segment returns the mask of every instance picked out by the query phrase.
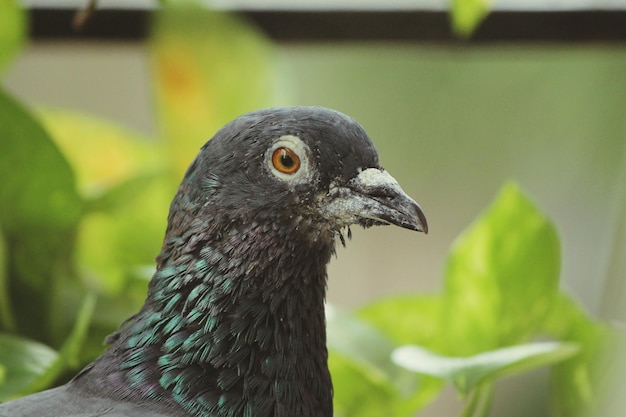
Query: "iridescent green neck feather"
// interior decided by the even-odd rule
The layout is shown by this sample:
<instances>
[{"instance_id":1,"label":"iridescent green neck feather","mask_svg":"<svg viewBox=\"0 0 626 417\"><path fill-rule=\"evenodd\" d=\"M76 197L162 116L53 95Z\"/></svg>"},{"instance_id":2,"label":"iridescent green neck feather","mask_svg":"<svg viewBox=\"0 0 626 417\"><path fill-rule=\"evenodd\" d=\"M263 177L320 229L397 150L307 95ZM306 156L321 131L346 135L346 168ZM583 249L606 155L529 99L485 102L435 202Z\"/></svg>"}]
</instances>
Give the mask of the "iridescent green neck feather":
<instances>
[{"instance_id":1,"label":"iridescent green neck feather","mask_svg":"<svg viewBox=\"0 0 626 417\"><path fill-rule=\"evenodd\" d=\"M327 362L324 310L323 306L326 286L326 266L333 250L333 236L301 218L298 223L284 218L279 231L273 226L274 220L234 222L227 216L203 216L203 223L192 213L179 210L170 219L170 225L144 307L112 339L114 344L99 362L118 366L115 372L91 372L106 377L105 387L115 387L118 380L125 380L131 390L114 393L137 402L142 399L157 399L192 415L219 417L251 416L255 417L332 417L332 388Z\"/></svg>"}]
</instances>

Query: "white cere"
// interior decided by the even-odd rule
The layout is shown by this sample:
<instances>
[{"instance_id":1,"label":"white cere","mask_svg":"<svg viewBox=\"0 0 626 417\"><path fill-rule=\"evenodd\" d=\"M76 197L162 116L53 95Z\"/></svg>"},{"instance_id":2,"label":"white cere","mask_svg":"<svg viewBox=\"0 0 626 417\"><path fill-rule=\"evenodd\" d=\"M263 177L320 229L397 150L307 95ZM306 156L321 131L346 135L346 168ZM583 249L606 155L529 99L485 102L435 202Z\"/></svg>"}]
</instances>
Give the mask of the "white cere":
<instances>
[{"instance_id":1,"label":"white cere","mask_svg":"<svg viewBox=\"0 0 626 417\"><path fill-rule=\"evenodd\" d=\"M399 184L390 174L385 171L375 168L368 168L359 173L356 179L357 182L366 186L371 187L390 186L394 188L399 188Z\"/></svg>"}]
</instances>

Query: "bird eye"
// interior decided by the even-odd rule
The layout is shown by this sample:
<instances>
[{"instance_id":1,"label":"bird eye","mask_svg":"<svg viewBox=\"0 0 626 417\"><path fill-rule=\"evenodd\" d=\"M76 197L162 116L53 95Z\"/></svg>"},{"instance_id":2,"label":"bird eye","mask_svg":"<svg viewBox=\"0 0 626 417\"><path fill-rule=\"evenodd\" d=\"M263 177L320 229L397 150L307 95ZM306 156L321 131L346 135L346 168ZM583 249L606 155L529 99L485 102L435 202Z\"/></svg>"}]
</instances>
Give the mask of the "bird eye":
<instances>
[{"instance_id":1,"label":"bird eye","mask_svg":"<svg viewBox=\"0 0 626 417\"><path fill-rule=\"evenodd\" d=\"M293 135L284 135L275 139L272 145L267 149L264 160L270 173L280 180L292 184L301 184L311 180L312 168L310 158L310 150L306 144L298 137Z\"/></svg>"},{"instance_id":2,"label":"bird eye","mask_svg":"<svg viewBox=\"0 0 626 417\"><path fill-rule=\"evenodd\" d=\"M282 173L289 174L293 174L297 172L300 168L301 163L298 155L292 150L286 147L282 147L275 149L272 155L272 163L275 169Z\"/></svg>"}]
</instances>

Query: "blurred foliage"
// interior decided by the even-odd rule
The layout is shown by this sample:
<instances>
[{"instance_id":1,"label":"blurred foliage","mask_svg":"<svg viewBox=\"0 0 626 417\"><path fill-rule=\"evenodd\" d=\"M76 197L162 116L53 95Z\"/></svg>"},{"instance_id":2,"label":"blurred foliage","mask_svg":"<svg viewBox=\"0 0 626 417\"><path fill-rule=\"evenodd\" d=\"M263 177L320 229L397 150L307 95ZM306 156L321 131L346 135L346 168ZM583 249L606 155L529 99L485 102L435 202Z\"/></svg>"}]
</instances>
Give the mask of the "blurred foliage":
<instances>
[{"instance_id":1,"label":"blurred foliage","mask_svg":"<svg viewBox=\"0 0 626 417\"><path fill-rule=\"evenodd\" d=\"M0 191L0 218L5 251L4 256L5 269L4 283L6 292L2 295L3 305L1 309L3 326L8 330L21 329L27 335L53 344L59 341L60 333L58 315L60 286L72 280L74 239L82 208L82 204L74 185L74 176L71 168L48 134L28 111L4 93L0 93L0 175L3 181Z\"/></svg>"},{"instance_id":2,"label":"blurred foliage","mask_svg":"<svg viewBox=\"0 0 626 417\"><path fill-rule=\"evenodd\" d=\"M454 33L463 38L469 38L479 25L488 14L491 8L492 0L452 0L451 5L451 22Z\"/></svg>"},{"instance_id":3,"label":"blurred foliage","mask_svg":"<svg viewBox=\"0 0 626 417\"><path fill-rule=\"evenodd\" d=\"M25 37L26 33L26 13L20 6L18 0L3 0L0 4L0 72L4 69L10 61L13 56L18 52Z\"/></svg>"},{"instance_id":4,"label":"blurred foliage","mask_svg":"<svg viewBox=\"0 0 626 417\"><path fill-rule=\"evenodd\" d=\"M0 401L34 392L61 382L102 352L102 340L142 304L165 227L168 206L181 174L210 133L243 112L284 102L285 71L277 64L272 45L252 25L230 14L211 12L190 1L163 1L164 8L156 13L149 47L160 133L158 138L147 138L91 116L68 110L27 108L0 89ZM610 361L610 340L614 332L606 325L593 320L567 295L558 289L560 246L554 226L514 184L506 185L491 207L453 244L445 270L445 286L442 294L398 296L377 301L350 313L328 309L329 362L335 386L335 406L338 416L410 417L430 403L448 382L455 386L466 403L462 416L487 416L496 380L542 366L551 366L553 416L593 416L601 393L597 387ZM0 2L0 69L20 47L24 32L24 13L11 1ZM453 23L458 33L468 35L487 12L487 3L481 0L453 1Z\"/></svg>"},{"instance_id":5,"label":"blurred foliage","mask_svg":"<svg viewBox=\"0 0 626 417\"><path fill-rule=\"evenodd\" d=\"M156 15L150 44L155 96L161 131L164 137L173 167L178 177L183 175L191 159L197 152L199 143L206 141L207 132L214 132L238 115L278 102L282 94L279 85L280 66L270 43L249 23L232 15L221 13L212 13L194 2L177 0L178 7L168 7Z\"/></svg>"},{"instance_id":6,"label":"blurred foliage","mask_svg":"<svg viewBox=\"0 0 626 417\"><path fill-rule=\"evenodd\" d=\"M524 372L543 366L554 365L551 371L553 416L591 416L598 405L599 395L592 387L597 386L597 363L607 356L611 330L605 325L594 321L583 312L570 297L558 289L559 241L553 225L514 184L504 186L495 202L455 242L449 254L444 278L445 285L443 294L393 297L375 302L360 309L350 324L331 313L328 320L331 357L340 355L352 369L347 378L333 373L336 392L347 398L345 408L337 410L345 417L361 415L364 410L381 408L380 399L355 389L353 381L358 374L362 380L371 380L372 369L378 370L377 389L390 393L384 401L394 405L421 396L424 401L412 402L413 408L408 407L386 412L388 416L407 417L413 415L435 397L445 381L452 383L466 403L462 416L487 416L495 382L502 377ZM414 371L419 378L410 378L397 367ZM535 339L550 337L554 342L532 343ZM370 350L386 352L384 356L370 354Z\"/></svg>"},{"instance_id":7,"label":"blurred foliage","mask_svg":"<svg viewBox=\"0 0 626 417\"><path fill-rule=\"evenodd\" d=\"M9 334L0 334L0 363L5 364L11 364L7 367L3 367L4 371L2 380L3 382L0 386L0 397L6 399L24 390L30 384L52 366L59 356L58 352L43 344L32 340Z\"/></svg>"},{"instance_id":8,"label":"blurred foliage","mask_svg":"<svg viewBox=\"0 0 626 417\"><path fill-rule=\"evenodd\" d=\"M276 105L283 92L278 89L278 70L271 43L251 25L234 15L212 12L189 1L162 8L155 15L149 47L154 80L157 112L162 128L157 138L148 138L94 117L74 111L54 109L28 109L0 89L0 226L0 330L8 334L17 334L25 338L5 343L0 358L38 350L36 343L45 343L54 353L44 365L24 371L18 361L2 360L0 400L22 395L64 381L66 371L75 371L102 353L104 337L114 331L122 320L134 313L143 302L165 229L169 204L184 170L211 133L227 121L249 110ZM19 47L24 31L23 11L11 1L0 3L0 59L8 59Z\"/></svg>"}]
</instances>

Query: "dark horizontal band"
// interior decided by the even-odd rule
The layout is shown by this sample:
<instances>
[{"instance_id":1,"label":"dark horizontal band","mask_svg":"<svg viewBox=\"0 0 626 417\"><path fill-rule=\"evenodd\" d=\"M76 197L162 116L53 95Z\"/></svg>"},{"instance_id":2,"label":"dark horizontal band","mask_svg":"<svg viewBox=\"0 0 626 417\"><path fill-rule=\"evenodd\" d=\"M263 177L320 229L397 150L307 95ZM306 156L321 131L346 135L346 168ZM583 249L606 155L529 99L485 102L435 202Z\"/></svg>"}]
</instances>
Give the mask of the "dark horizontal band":
<instances>
[{"instance_id":1,"label":"dark horizontal band","mask_svg":"<svg viewBox=\"0 0 626 417\"><path fill-rule=\"evenodd\" d=\"M450 32L449 15L445 12L413 11L337 11L309 12L303 11L245 11L240 13L261 28L270 38L282 42L353 41L371 41L462 42ZM611 43L626 42L626 11L554 11L527 12L497 11L489 15L469 41L473 43L496 42L607 42ZM82 30L78 31L72 27L75 11L65 9L31 9L30 14L32 39L91 39L114 40L139 40L147 37L151 12L144 10L97 10Z\"/></svg>"}]
</instances>

